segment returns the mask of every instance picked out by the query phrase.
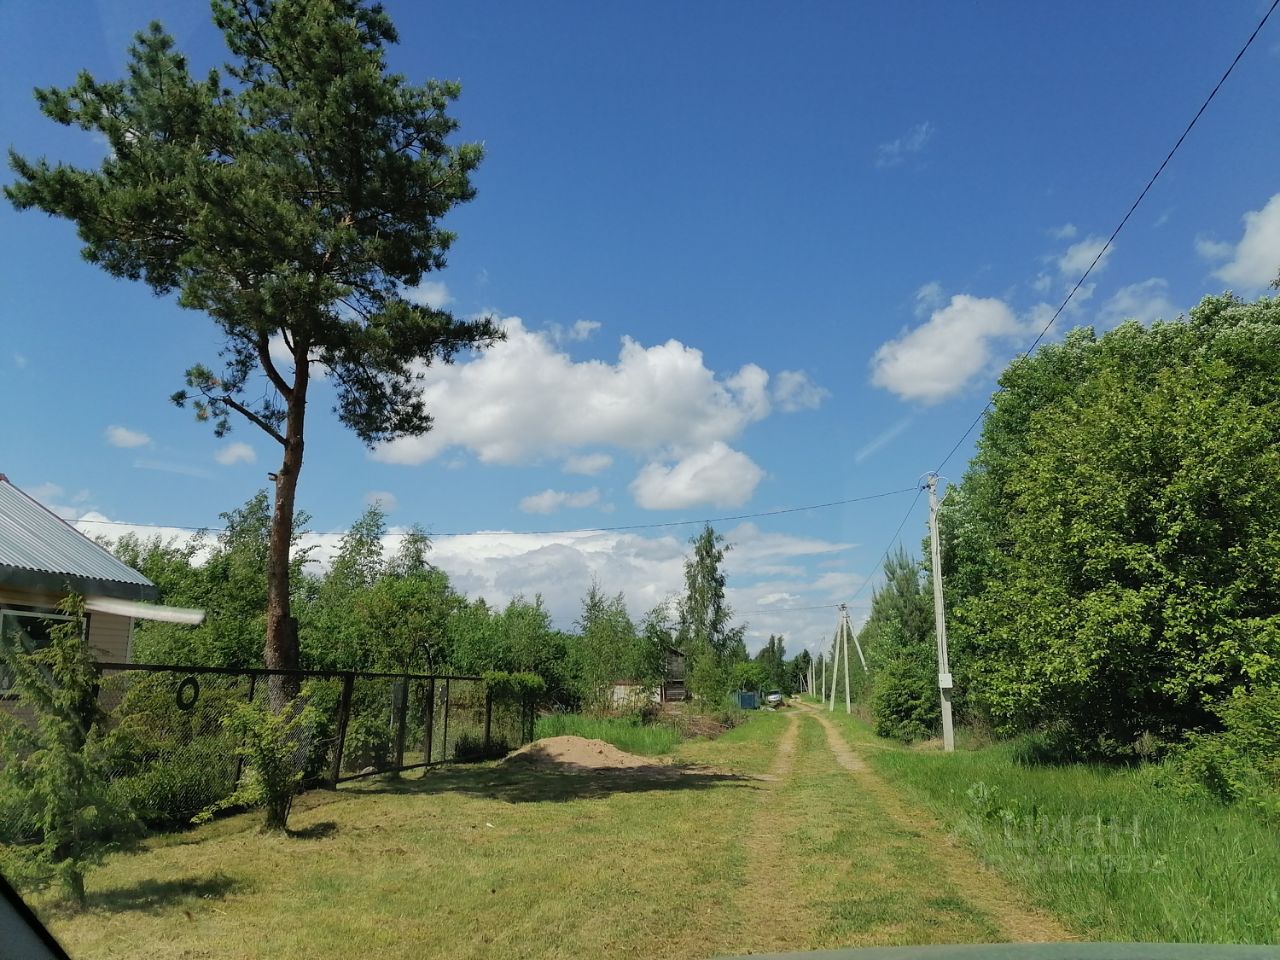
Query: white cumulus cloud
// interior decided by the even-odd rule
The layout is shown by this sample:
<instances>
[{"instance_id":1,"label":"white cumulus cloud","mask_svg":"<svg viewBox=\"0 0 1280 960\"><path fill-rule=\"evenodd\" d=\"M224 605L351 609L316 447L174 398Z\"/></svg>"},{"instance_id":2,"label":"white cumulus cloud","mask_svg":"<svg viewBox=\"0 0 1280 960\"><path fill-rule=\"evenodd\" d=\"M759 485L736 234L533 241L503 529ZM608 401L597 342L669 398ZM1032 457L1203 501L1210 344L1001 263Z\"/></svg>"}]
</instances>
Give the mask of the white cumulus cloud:
<instances>
[{"instance_id":1,"label":"white cumulus cloud","mask_svg":"<svg viewBox=\"0 0 1280 960\"><path fill-rule=\"evenodd\" d=\"M1168 294L1168 282L1162 278L1151 278L1121 288L1104 303L1098 314L1099 326L1110 327L1128 319L1135 319L1144 324L1159 319L1170 319L1178 313Z\"/></svg>"},{"instance_id":2,"label":"white cumulus cloud","mask_svg":"<svg viewBox=\"0 0 1280 960\"><path fill-rule=\"evenodd\" d=\"M1114 245L1106 247L1106 237L1090 236L1066 248L1068 249L1056 259L1057 267L1062 274L1074 277L1084 272L1105 247L1106 252L1099 261L1096 270L1102 270L1114 252Z\"/></svg>"},{"instance_id":3,"label":"white cumulus cloud","mask_svg":"<svg viewBox=\"0 0 1280 960\"><path fill-rule=\"evenodd\" d=\"M123 448L136 448L150 444L151 440L148 434L117 425L111 425L106 428L105 437L112 446Z\"/></svg>"},{"instance_id":4,"label":"white cumulus cloud","mask_svg":"<svg viewBox=\"0 0 1280 960\"><path fill-rule=\"evenodd\" d=\"M739 506L749 500L764 473L747 455L733 449L721 441L716 442L681 457L673 463L656 460L645 465L633 481L630 488L638 505L647 509L678 509L704 504L726 507Z\"/></svg>"},{"instance_id":5,"label":"white cumulus cloud","mask_svg":"<svg viewBox=\"0 0 1280 960\"><path fill-rule=\"evenodd\" d=\"M550 324L548 330L553 340L558 343L567 342L580 342L589 339L594 332L601 328L602 324L596 321L579 320L567 328L557 323Z\"/></svg>"},{"instance_id":6,"label":"white cumulus cloud","mask_svg":"<svg viewBox=\"0 0 1280 960\"><path fill-rule=\"evenodd\" d=\"M1233 248L1228 244L1197 241L1197 250L1212 259L1231 258L1214 272L1214 276L1236 287L1248 290L1258 290L1270 284L1280 273L1280 194L1275 194L1261 210L1246 212L1243 217L1244 231L1242 238Z\"/></svg>"},{"instance_id":7,"label":"white cumulus cloud","mask_svg":"<svg viewBox=\"0 0 1280 960\"><path fill-rule=\"evenodd\" d=\"M828 390L813 383L805 372L785 370L779 372L774 379L773 400L783 412L797 412L803 410L818 408L830 394Z\"/></svg>"},{"instance_id":8,"label":"white cumulus cloud","mask_svg":"<svg viewBox=\"0 0 1280 960\"><path fill-rule=\"evenodd\" d=\"M256 462L256 453L249 444L239 441L228 443L215 452L214 457L219 464L226 465L232 465L238 463L245 463L250 464Z\"/></svg>"},{"instance_id":9,"label":"white cumulus cloud","mask_svg":"<svg viewBox=\"0 0 1280 960\"><path fill-rule=\"evenodd\" d=\"M904 399L935 403L955 393L986 368L991 359L993 341L1020 334L1024 329L1006 303L998 299L955 294L947 306L933 312L928 321L881 346L872 359L872 382Z\"/></svg>"},{"instance_id":10,"label":"white cumulus cloud","mask_svg":"<svg viewBox=\"0 0 1280 960\"><path fill-rule=\"evenodd\" d=\"M364 497L364 501L367 506L376 506L385 513L390 513L396 510L398 506L398 498L392 493L388 491L378 491L376 490L367 492Z\"/></svg>"},{"instance_id":11,"label":"white cumulus cloud","mask_svg":"<svg viewBox=\"0 0 1280 960\"><path fill-rule=\"evenodd\" d=\"M1197 253L1206 260L1224 260L1230 257L1236 248L1226 241L1219 241L1203 236L1197 236L1194 242Z\"/></svg>"},{"instance_id":12,"label":"white cumulus cloud","mask_svg":"<svg viewBox=\"0 0 1280 960\"><path fill-rule=\"evenodd\" d=\"M372 456L387 463L414 464L426 462L453 446L471 450L482 463L513 465L568 454L586 446L614 446L643 454L670 447L692 448L731 438L770 413L767 372L751 363L723 378L707 367L701 352L674 339L648 348L625 336L615 364L593 359L577 362L558 349L546 333L527 330L519 317L502 321L508 338L468 362L426 369L422 391L428 409L437 417L434 429L425 435L394 440L377 447Z\"/></svg>"},{"instance_id":13,"label":"white cumulus cloud","mask_svg":"<svg viewBox=\"0 0 1280 960\"><path fill-rule=\"evenodd\" d=\"M915 304L914 311L917 317L924 317L939 307L944 303L945 298L941 284L937 281L931 281L918 288L915 294Z\"/></svg>"},{"instance_id":14,"label":"white cumulus cloud","mask_svg":"<svg viewBox=\"0 0 1280 960\"><path fill-rule=\"evenodd\" d=\"M600 499L599 489L593 487L584 491L573 492L550 489L522 498L519 505L522 512L540 514L550 514L563 507L574 508L582 508L596 505Z\"/></svg>"},{"instance_id":15,"label":"white cumulus cloud","mask_svg":"<svg viewBox=\"0 0 1280 960\"><path fill-rule=\"evenodd\" d=\"M415 304L437 310L442 309L451 303L453 299L446 284L441 281L423 280L416 287L408 288L402 292L405 299Z\"/></svg>"},{"instance_id":16,"label":"white cumulus cloud","mask_svg":"<svg viewBox=\"0 0 1280 960\"><path fill-rule=\"evenodd\" d=\"M1069 222L1057 227L1052 228L1048 231L1049 235L1055 239L1064 240L1073 238L1078 234L1078 230L1075 224Z\"/></svg>"},{"instance_id":17,"label":"white cumulus cloud","mask_svg":"<svg viewBox=\"0 0 1280 960\"><path fill-rule=\"evenodd\" d=\"M562 466L564 473L593 476L600 473L609 468L613 463L613 457L605 453L593 453L569 457Z\"/></svg>"}]
</instances>

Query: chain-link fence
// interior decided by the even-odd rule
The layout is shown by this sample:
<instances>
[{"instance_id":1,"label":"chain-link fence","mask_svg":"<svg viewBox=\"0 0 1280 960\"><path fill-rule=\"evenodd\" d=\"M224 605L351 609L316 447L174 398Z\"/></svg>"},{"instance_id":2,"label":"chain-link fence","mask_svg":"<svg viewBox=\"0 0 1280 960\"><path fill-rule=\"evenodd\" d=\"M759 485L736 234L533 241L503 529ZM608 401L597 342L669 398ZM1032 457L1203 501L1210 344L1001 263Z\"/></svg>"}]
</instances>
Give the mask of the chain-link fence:
<instances>
[{"instance_id":1,"label":"chain-link fence","mask_svg":"<svg viewBox=\"0 0 1280 960\"><path fill-rule=\"evenodd\" d=\"M227 718L244 704L266 704L273 677L294 679L315 716L299 759L305 786L333 785L376 773L410 770L444 762L474 760L501 755L532 738L534 704L496 700L481 677L347 672L244 670L186 666L101 663L100 702L107 718L112 788L144 821L155 826L178 825L232 795L246 771Z\"/></svg>"}]
</instances>

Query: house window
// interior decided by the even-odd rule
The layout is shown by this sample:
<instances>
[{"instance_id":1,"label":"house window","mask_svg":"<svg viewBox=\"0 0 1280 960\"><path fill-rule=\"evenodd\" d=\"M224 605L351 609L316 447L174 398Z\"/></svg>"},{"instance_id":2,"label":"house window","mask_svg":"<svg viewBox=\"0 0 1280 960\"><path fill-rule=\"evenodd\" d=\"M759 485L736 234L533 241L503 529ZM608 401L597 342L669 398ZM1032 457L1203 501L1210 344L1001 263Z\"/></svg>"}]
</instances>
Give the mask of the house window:
<instances>
[{"instance_id":1,"label":"house window","mask_svg":"<svg viewBox=\"0 0 1280 960\"><path fill-rule=\"evenodd\" d=\"M50 609L27 608L0 608L0 628L5 648L20 649L29 652L48 646L51 641L50 633L57 621L66 621L73 619ZM7 664L0 662L0 695L11 693L14 678Z\"/></svg>"}]
</instances>

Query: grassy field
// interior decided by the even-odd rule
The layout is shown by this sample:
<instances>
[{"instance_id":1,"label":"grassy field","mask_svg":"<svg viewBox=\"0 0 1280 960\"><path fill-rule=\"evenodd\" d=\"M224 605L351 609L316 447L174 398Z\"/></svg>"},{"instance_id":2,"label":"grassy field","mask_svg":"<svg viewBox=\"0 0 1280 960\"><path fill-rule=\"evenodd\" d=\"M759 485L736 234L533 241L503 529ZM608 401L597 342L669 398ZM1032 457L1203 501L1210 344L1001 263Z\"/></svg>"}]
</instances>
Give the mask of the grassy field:
<instances>
[{"instance_id":1,"label":"grassy field","mask_svg":"<svg viewBox=\"0 0 1280 960\"><path fill-rule=\"evenodd\" d=\"M654 756L669 754L680 741L680 734L671 727L660 724L643 725L626 719L557 713L540 716L536 722L535 739L571 735L608 742L627 752L641 755Z\"/></svg>"},{"instance_id":2,"label":"grassy field","mask_svg":"<svg viewBox=\"0 0 1280 960\"><path fill-rule=\"evenodd\" d=\"M301 798L292 819L293 835L264 837L256 832L257 817L235 817L150 842L141 852L115 855L88 877L89 909L75 915L46 902L38 906L76 957L146 956L150 958L348 957L559 958L632 954L679 958L851 945L977 942L1014 938L1007 917L976 895L983 872L925 826L907 824L834 759L824 730L813 716L764 714L716 739L684 743L674 751L678 772L577 775L491 764L436 769L419 778L353 784L334 793L314 792ZM955 863L955 883L938 868L941 856ZM1061 935L1049 922L1036 935Z\"/></svg>"},{"instance_id":3,"label":"grassy field","mask_svg":"<svg viewBox=\"0 0 1280 960\"><path fill-rule=\"evenodd\" d=\"M1280 831L1243 811L1179 799L1159 787L1152 770L1072 766L1024 766L1013 763L1009 744L952 754L905 748L875 737L864 723L839 711L830 717L876 772L927 808L989 864L1089 939L1280 944Z\"/></svg>"}]
</instances>

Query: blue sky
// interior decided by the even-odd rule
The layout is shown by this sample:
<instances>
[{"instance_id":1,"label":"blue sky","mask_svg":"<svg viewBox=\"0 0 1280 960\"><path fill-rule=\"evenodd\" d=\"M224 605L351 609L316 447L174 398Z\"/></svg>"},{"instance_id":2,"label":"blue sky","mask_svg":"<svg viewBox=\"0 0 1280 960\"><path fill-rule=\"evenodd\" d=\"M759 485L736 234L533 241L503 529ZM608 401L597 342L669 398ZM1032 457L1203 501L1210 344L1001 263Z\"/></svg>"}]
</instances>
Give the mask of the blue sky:
<instances>
[{"instance_id":1,"label":"blue sky","mask_svg":"<svg viewBox=\"0 0 1280 960\"><path fill-rule=\"evenodd\" d=\"M340 530L380 494L395 526L418 521L435 532L560 530L751 513L910 487L940 459L985 402L1000 367L1023 346L1087 264L1266 8L1257 2L1082 4L428 4L387 2L402 35L392 65L412 78L459 78L463 136L486 144L476 199L447 220L458 235L448 267L418 293L461 313L503 317L512 336L498 351L434 375L428 389L438 433L369 453L329 415L323 387L313 408L300 499L318 531ZM8 440L0 469L70 517L177 526L210 524L265 484L279 454L247 424L223 442L166 401L189 363L214 359L218 343L209 320L83 263L71 226L0 207L3 346L0 387ZM1060 326L1177 314L1211 291L1261 292L1280 264L1280 130L1272 104L1280 73L1280 21L1268 25ZM103 147L39 117L30 88L69 82L79 68L116 77L131 32L158 17L200 69L224 55L202 3L64 2L0 7L0 131L20 152L92 164ZM753 646L772 629L814 647L835 623L833 611L784 611L843 600L869 575L912 498L908 496L723 526L732 541L732 598L752 624ZM541 591L564 624L591 576L627 593L636 612L677 588L686 527L574 536L440 538L436 557L466 590L495 598ZM903 532L911 547L925 531L920 508ZM965 445L945 472L958 477L972 447Z\"/></svg>"}]
</instances>

